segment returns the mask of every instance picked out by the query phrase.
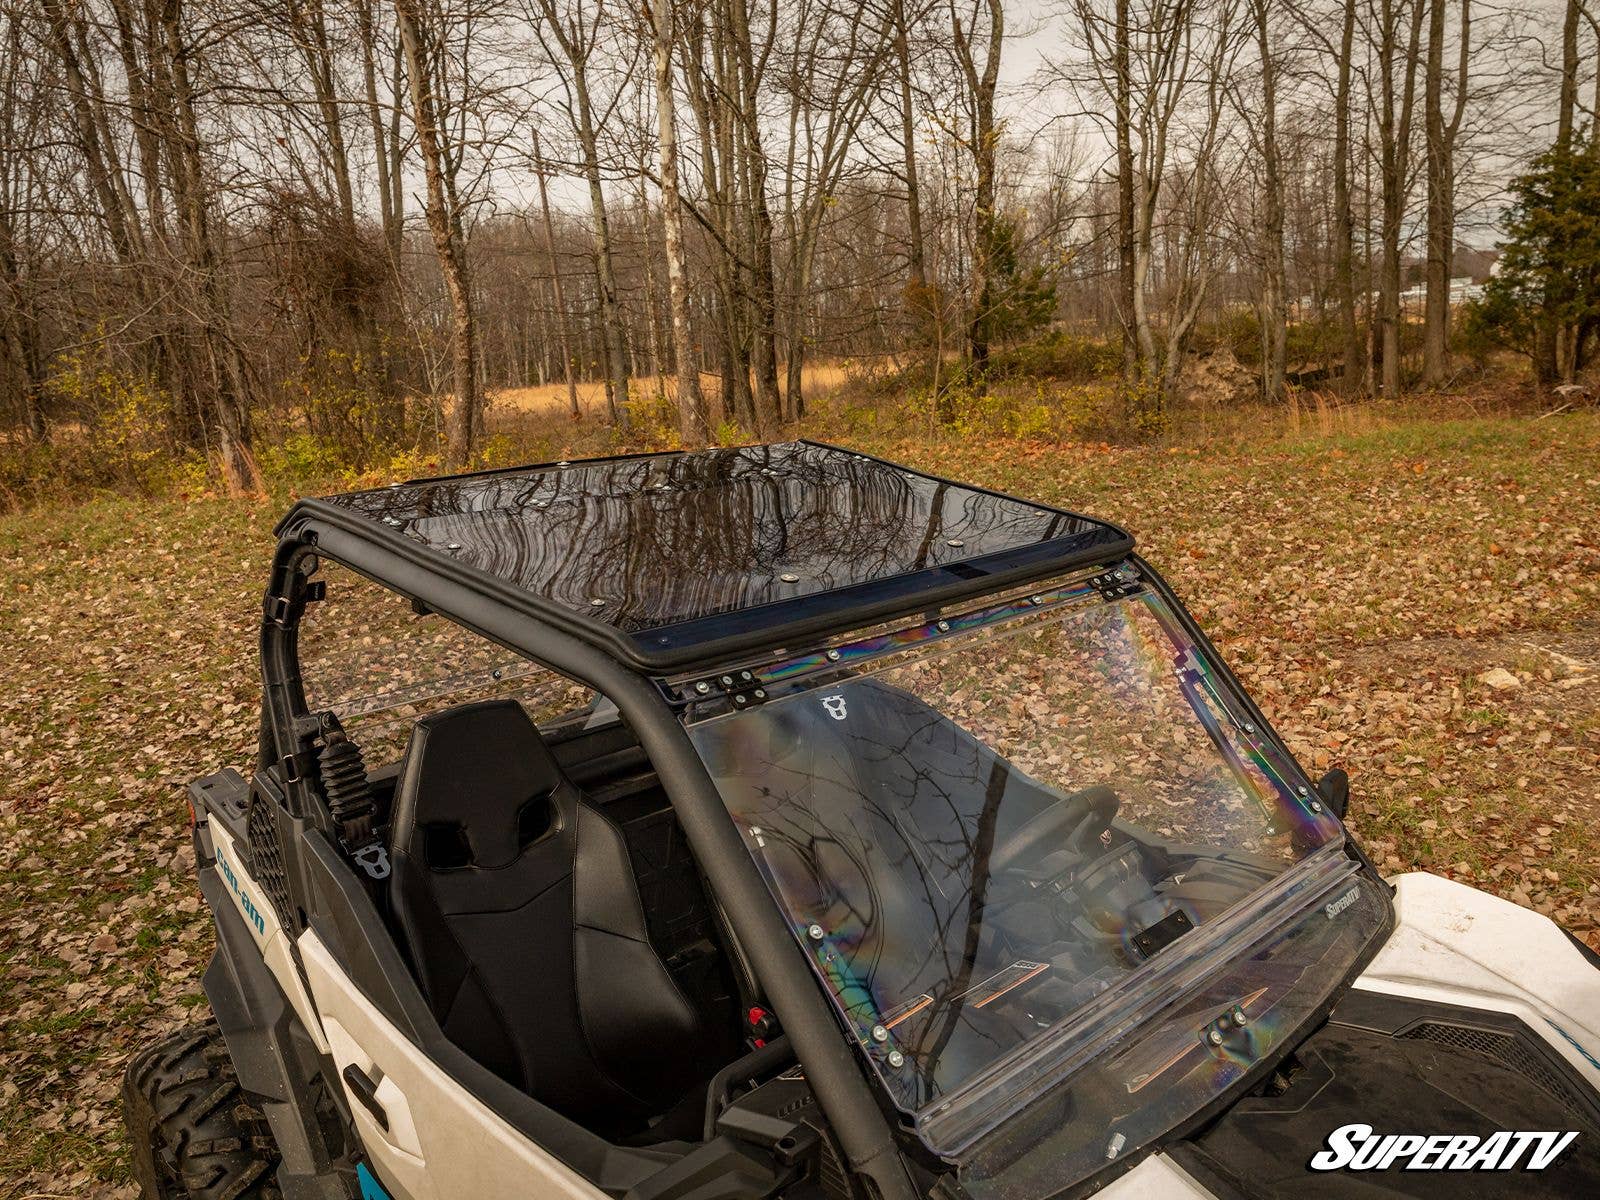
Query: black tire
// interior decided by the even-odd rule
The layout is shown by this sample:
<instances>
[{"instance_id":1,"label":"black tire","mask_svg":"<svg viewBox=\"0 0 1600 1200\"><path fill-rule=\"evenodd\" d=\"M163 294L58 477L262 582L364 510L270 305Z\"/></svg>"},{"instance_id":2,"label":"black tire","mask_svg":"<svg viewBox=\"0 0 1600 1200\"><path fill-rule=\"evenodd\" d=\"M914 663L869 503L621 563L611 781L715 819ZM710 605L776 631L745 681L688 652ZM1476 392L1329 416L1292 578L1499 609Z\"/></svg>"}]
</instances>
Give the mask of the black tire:
<instances>
[{"instance_id":1,"label":"black tire","mask_svg":"<svg viewBox=\"0 0 1600 1200\"><path fill-rule=\"evenodd\" d=\"M264 1115L241 1090L223 1038L215 1022L193 1025L137 1054L125 1072L122 1095L124 1116L133 1145L134 1174L148 1200L282 1200L275 1174L280 1157Z\"/></svg>"}]
</instances>

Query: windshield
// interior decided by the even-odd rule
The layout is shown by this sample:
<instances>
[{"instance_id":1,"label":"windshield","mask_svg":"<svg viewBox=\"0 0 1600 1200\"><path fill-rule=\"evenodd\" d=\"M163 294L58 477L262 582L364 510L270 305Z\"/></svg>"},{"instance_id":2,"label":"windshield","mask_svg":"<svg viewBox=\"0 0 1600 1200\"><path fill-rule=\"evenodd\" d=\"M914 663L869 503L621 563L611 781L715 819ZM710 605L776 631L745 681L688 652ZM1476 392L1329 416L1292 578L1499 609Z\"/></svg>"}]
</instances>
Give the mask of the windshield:
<instances>
[{"instance_id":1,"label":"windshield","mask_svg":"<svg viewBox=\"0 0 1600 1200\"><path fill-rule=\"evenodd\" d=\"M1342 832L1280 748L1263 736L1159 595L1141 586L1109 589L1082 580L1013 604L838 646L824 654L759 668L765 702L735 712L725 698L691 713L691 737L797 936L899 1107L917 1113L1022 1057L1036 1041L1098 1014L1134 980L1181 962L1262 906L1295 864L1342 842Z\"/></svg>"}]
</instances>

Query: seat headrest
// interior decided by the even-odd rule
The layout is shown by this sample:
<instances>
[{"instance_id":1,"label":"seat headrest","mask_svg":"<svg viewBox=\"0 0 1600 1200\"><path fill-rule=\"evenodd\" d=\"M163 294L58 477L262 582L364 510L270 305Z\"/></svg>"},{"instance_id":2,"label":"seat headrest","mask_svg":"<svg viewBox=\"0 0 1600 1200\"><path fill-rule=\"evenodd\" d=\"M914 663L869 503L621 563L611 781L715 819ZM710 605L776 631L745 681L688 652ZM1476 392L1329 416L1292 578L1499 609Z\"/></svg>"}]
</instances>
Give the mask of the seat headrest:
<instances>
[{"instance_id":1,"label":"seat headrest","mask_svg":"<svg viewBox=\"0 0 1600 1200\"><path fill-rule=\"evenodd\" d=\"M423 832L427 826L454 826L464 834L473 867L488 868L505 866L517 859L523 846L523 811L530 802L548 797L567 779L522 706L510 698L460 705L417 720L397 784L393 836L395 845L421 857Z\"/></svg>"}]
</instances>

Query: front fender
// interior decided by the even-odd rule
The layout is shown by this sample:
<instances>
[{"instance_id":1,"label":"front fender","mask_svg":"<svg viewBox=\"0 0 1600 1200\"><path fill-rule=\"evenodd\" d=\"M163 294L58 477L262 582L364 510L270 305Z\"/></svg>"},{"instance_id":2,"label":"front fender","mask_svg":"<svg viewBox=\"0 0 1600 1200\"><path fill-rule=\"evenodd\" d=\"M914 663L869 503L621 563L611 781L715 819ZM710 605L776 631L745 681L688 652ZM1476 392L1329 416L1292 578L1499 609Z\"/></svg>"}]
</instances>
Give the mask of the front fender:
<instances>
[{"instance_id":1,"label":"front fender","mask_svg":"<svg viewBox=\"0 0 1600 1200\"><path fill-rule=\"evenodd\" d=\"M1589 1084L1600 1088L1600 972L1570 936L1545 916L1468 886L1422 872L1394 877L1395 931L1353 986L1362 989L1514 1014L1558 1051Z\"/></svg>"}]
</instances>

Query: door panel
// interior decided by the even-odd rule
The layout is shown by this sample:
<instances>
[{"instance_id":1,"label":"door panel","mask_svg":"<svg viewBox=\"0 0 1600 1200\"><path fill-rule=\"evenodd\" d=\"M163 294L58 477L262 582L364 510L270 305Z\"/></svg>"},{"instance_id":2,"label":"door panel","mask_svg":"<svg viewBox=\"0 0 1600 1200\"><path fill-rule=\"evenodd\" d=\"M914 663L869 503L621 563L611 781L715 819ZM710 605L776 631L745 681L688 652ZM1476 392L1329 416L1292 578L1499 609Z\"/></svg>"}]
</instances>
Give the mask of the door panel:
<instances>
[{"instance_id":1,"label":"door panel","mask_svg":"<svg viewBox=\"0 0 1600 1200\"><path fill-rule=\"evenodd\" d=\"M344 1086L360 1136L379 1179L396 1200L445 1200L465 1196L529 1196L552 1200L606 1200L603 1193L515 1130L407 1040L358 990L314 933L306 931L298 942L331 1054L342 1078L352 1065L374 1086L371 1097L389 1122L386 1131L345 1078Z\"/></svg>"}]
</instances>

